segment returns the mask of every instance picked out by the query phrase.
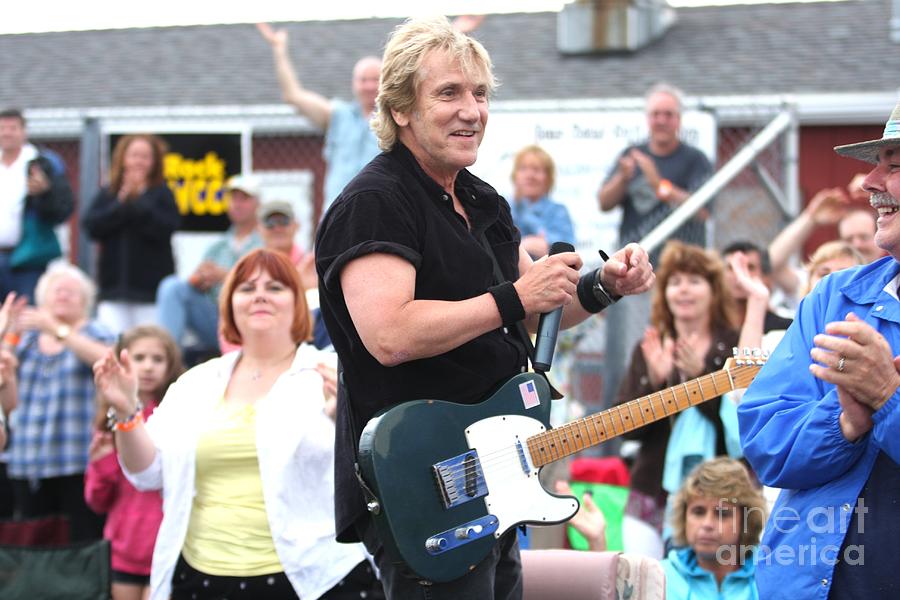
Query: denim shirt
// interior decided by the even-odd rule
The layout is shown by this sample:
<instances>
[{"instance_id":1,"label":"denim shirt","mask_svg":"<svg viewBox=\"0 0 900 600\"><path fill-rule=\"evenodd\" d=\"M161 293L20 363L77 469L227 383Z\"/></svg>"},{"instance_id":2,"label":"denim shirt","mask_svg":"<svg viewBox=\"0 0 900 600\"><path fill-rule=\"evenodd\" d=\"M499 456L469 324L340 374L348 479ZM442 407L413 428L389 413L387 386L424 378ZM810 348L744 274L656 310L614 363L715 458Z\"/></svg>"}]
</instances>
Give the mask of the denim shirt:
<instances>
[{"instance_id":1,"label":"denim shirt","mask_svg":"<svg viewBox=\"0 0 900 600\"><path fill-rule=\"evenodd\" d=\"M900 391L896 391L873 416L873 429L853 444L844 438L839 423L840 408L835 386L814 377L808 370L813 339L830 322L844 320L850 310L885 336L894 355L900 353L900 305L896 293L896 279L900 266L893 258L887 257L872 264L837 272L823 279L801 303L796 317L783 339L748 390L738 412L744 454L764 484L783 488L771 515L758 554L757 581L761 597L828 598L834 567L861 490L868 480L880 451L885 453L896 462L900 462ZM866 557L891 556L889 548L869 548ZM891 519L894 515L866 515L867 519Z\"/></svg>"},{"instance_id":2,"label":"denim shirt","mask_svg":"<svg viewBox=\"0 0 900 600\"><path fill-rule=\"evenodd\" d=\"M376 136L370 127L369 121L362 113L362 109L357 101L350 103L339 100L333 100L331 106L331 114L323 151L327 166L324 190L323 214L351 179L373 158L380 153Z\"/></svg>"},{"instance_id":3,"label":"denim shirt","mask_svg":"<svg viewBox=\"0 0 900 600\"><path fill-rule=\"evenodd\" d=\"M565 205L551 200L547 195L535 202L531 202L524 199L516 199L511 205L511 210L514 223L521 232L522 237L543 234L549 244L559 241L571 243L575 242L574 230L569 213Z\"/></svg>"}]
</instances>

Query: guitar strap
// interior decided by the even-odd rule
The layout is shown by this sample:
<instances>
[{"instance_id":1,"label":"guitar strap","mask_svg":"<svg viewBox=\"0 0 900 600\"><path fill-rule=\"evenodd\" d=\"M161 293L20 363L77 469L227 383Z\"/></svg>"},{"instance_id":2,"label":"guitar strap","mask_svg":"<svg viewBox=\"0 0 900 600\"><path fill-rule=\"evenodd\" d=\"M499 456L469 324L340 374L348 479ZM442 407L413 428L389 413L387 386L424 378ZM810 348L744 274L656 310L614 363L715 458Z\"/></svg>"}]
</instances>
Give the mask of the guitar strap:
<instances>
[{"instance_id":1,"label":"guitar strap","mask_svg":"<svg viewBox=\"0 0 900 600\"><path fill-rule=\"evenodd\" d=\"M358 449L360 437L356 427L355 414L350 400L349 391L344 380L344 368L339 358L337 364L337 377L338 381L337 392L337 402L346 406L348 424L352 441L354 473L362 491L369 512L376 514L380 513L380 505L377 497L362 477L361 470L359 464Z\"/></svg>"},{"instance_id":2,"label":"guitar strap","mask_svg":"<svg viewBox=\"0 0 900 600\"><path fill-rule=\"evenodd\" d=\"M565 397L552 385L544 372L534 367L535 348L522 320L515 323L515 330L519 339L523 344L529 361L532 365L534 372L544 378L548 385L550 390L551 399L556 400ZM508 281L504 276L491 246L486 236L484 231L480 231L479 237L482 245L492 261L494 274L494 283L497 284L503 283Z\"/></svg>"}]
</instances>

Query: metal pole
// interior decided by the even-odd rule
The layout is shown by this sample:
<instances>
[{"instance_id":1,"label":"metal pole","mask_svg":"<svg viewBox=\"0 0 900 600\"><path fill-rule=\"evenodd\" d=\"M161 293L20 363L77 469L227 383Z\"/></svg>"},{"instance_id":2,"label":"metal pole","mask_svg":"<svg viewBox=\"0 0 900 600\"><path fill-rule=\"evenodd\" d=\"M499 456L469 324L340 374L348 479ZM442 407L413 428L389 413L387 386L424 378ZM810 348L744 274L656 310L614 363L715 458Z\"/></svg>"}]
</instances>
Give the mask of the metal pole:
<instances>
[{"instance_id":1,"label":"metal pole","mask_svg":"<svg viewBox=\"0 0 900 600\"><path fill-rule=\"evenodd\" d=\"M794 106L785 107L791 117L790 126L787 130L783 139L783 156L784 188L786 204L784 206L792 219L802 211L799 184L798 162L799 156L799 124Z\"/></svg>"},{"instance_id":2,"label":"metal pole","mask_svg":"<svg viewBox=\"0 0 900 600\"><path fill-rule=\"evenodd\" d=\"M81 137L80 160L79 219L79 224L87 210L100 188L100 128L99 119L89 117L85 119ZM83 232L79 230L78 241L78 265L96 281L96 265L93 244Z\"/></svg>"},{"instance_id":3,"label":"metal pole","mask_svg":"<svg viewBox=\"0 0 900 600\"><path fill-rule=\"evenodd\" d=\"M747 166L793 122L793 115L786 111L782 111L768 125L717 172L668 217L640 241L641 246L649 253L663 243L685 222L704 206Z\"/></svg>"}]
</instances>

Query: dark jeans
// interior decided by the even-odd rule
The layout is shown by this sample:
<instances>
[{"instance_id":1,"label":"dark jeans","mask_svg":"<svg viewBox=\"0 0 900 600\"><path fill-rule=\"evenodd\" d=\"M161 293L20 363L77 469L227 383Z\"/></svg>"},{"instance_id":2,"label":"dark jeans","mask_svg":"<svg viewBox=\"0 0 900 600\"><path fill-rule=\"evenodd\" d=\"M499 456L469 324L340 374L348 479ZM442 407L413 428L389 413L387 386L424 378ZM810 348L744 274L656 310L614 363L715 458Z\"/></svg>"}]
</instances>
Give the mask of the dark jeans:
<instances>
[{"instance_id":1,"label":"dark jeans","mask_svg":"<svg viewBox=\"0 0 900 600\"><path fill-rule=\"evenodd\" d=\"M5 298L8 292L14 291L20 296L27 296L31 305L36 304L34 297L34 291L38 279L43 273L45 269L13 269L9 264L9 260L11 252L6 249L0 252L0 301Z\"/></svg>"},{"instance_id":2,"label":"dark jeans","mask_svg":"<svg viewBox=\"0 0 900 600\"><path fill-rule=\"evenodd\" d=\"M381 582L388 600L521 600L523 592L522 572L516 531L512 530L503 535L488 555L471 571L463 577L449 582L438 583L425 580L416 574L402 560L389 558L377 536L371 519L366 519L367 523L362 526L361 537L380 571Z\"/></svg>"},{"instance_id":3,"label":"dark jeans","mask_svg":"<svg viewBox=\"0 0 900 600\"><path fill-rule=\"evenodd\" d=\"M70 528L70 538L72 542L91 541L101 539L105 519L91 511L84 501L84 474L78 474L38 480L34 488L28 480L11 479L15 505L14 518L24 519L55 515L62 515L68 519Z\"/></svg>"},{"instance_id":4,"label":"dark jeans","mask_svg":"<svg viewBox=\"0 0 900 600\"><path fill-rule=\"evenodd\" d=\"M298 597L286 575L282 572L269 575L246 577L220 576L208 575L193 568L180 556L173 575L171 600L217 600L227 598L246 598L252 600L263 598L267 600L296 600ZM372 600L384 599L381 589L368 561L363 561L356 566L343 580L322 596L319 600L357 600L361 598Z\"/></svg>"}]
</instances>

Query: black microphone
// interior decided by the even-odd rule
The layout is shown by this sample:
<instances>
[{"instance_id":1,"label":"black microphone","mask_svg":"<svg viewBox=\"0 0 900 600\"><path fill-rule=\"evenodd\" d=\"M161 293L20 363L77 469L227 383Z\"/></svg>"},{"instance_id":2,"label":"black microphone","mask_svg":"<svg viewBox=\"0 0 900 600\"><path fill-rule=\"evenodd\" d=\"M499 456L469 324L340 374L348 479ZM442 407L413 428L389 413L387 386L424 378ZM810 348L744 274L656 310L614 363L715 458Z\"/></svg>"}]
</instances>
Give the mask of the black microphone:
<instances>
[{"instance_id":1,"label":"black microphone","mask_svg":"<svg viewBox=\"0 0 900 600\"><path fill-rule=\"evenodd\" d=\"M533 362L534 370L542 372L546 372L550 370L557 340L563 308L561 306L549 312L541 314L539 322L535 344L535 354ZM554 242L550 248L549 255L574 251L573 245L565 242Z\"/></svg>"}]
</instances>

